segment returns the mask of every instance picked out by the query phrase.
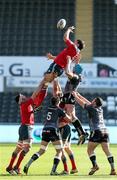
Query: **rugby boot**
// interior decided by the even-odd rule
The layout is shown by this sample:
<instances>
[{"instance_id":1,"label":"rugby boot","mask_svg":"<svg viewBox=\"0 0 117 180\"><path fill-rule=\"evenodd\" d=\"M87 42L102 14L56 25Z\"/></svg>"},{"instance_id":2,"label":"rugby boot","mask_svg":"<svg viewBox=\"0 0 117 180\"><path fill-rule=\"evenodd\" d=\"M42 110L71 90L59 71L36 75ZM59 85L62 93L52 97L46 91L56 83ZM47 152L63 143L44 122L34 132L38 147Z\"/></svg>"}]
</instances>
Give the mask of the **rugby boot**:
<instances>
[{"instance_id":1,"label":"rugby boot","mask_svg":"<svg viewBox=\"0 0 117 180\"><path fill-rule=\"evenodd\" d=\"M70 174L73 174L78 173L78 170L76 169L72 169L70 172Z\"/></svg>"},{"instance_id":2,"label":"rugby boot","mask_svg":"<svg viewBox=\"0 0 117 180\"><path fill-rule=\"evenodd\" d=\"M9 174L14 175L15 175L15 174L14 170L9 168L8 166L6 169L6 170Z\"/></svg>"},{"instance_id":3,"label":"rugby boot","mask_svg":"<svg viewBox=\"0 0 117 180\"><path fill-rule=\"evenodd\" d=\"M55 176L61 175L59 173L51 171L50 175Z\"/></svg>"},{"instance_id":4,"label":"rugby boot","mask_svg":"<svg viewBox=\"0 0 117 180\"><path fill-rule=\"evenodd\" d=\"M98 169L99 171L99 167L97 165L93 167L92 166L90 173L89 171L89 175L93 175Z\"/></svg>"},{"instance_id":5,"label":"rugby boot","mask_svg":"<svg viewBox=\"0 0 117 180\"><path fill-rule=\"evenodd\" d=\"M21 175L20 168L17 168L16 165L13 169L14 171L17 175Z\"/></svg>"},{"instance_id":6,"label":"rugby boot","mask_svg":"<svg viewBox=\"0 0 117 180\"><path fill-rule=\"evenodd\" d=\"M61 175L69 175L69 171L67 171L63 170L60 174Z\"/></svg>"},{"instance_id":7,"label":"rugby boot","mask_svg":"<svg viewBox=\"0 0 117 180\"><path fill-rule=\"evenodd\" d=\"M116 173L115 169L111 169L110 175L116 175Z\"/></svg>"},{"instance_id":8,"label":"rugby boot","mask_svg":"<svg viewBox=\"0 0 117 180\"><path fill-rule=\"evenodd\" d=\"M28 169L30 169L26 166L25 165L23 171L27 176L28 173Z\"/></svg>"}]
</instances>

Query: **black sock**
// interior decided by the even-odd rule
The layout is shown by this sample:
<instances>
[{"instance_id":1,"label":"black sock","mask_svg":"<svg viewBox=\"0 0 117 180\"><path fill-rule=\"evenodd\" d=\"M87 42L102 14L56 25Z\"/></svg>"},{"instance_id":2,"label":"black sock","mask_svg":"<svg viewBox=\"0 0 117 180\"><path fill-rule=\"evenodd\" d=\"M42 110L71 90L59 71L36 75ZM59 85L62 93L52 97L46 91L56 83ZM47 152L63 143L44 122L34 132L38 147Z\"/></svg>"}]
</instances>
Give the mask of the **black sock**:
<instances>
[{"instance_id":1,"label":"black sock","mask_svg":"<svg viewBox=\"0 0 117 180\"><path fill-rule=\"evenodd\" d=\"M73 122L72 123L78 133L79 137L81 134L85 134L85 133L81 124L80 120L78 119L77 119Z\"/></svg>"},{"instance_id":2,"label":"black sock","mask_svg":"<svg viewBox=\"0 0 117 180\"><path fill-rule=\"evenodd\" d=\"M34 161L38 159L39 158L39 154L37 153L33 154L32 156L26 165L27 167L31 167L30 166L33 162Z\"/></svg>"},{"instance_id":3,"label":"black sock","mask_svg":"<svg viewBox=\"0 0 117 180\"><path fill-rule=\"evenodd\" d=\"M114 164L114 160L113 156L109 156L108 158L109 164L110 162L111 169L115 169Z\"/></svg>"},{"instance_id":4,"label":"black sock","mask_svg":"<svg viewBox=\"0 0 117 180\"><path fill-rule=\"evenodd\" d=\"M54 172L56 172L57 167L60 161L60 158L59 160L56 156L54 159L52 170Z\"/></svg>"},{"instance_id":5,"label":"black sock","mask_svg":"<svg viewBox=\"0 0 117 180\"><path fill-rule=\"evenodd\" d=\"M39 158L38 154L32 154L34 155L30 158L34 160L33 161L37 160Z\"/></svg>"},{"instance_id":6,"label":"black sock","mask_svg":"<svg viewBox=\"0 0 117 180\"><path fill-rule=\"evenodd\" d=\"M96 160L96 156L95 155L91 155L90 158L91 161L93 166L96 166L97 164Z\"/></svg>"}]
</instances>

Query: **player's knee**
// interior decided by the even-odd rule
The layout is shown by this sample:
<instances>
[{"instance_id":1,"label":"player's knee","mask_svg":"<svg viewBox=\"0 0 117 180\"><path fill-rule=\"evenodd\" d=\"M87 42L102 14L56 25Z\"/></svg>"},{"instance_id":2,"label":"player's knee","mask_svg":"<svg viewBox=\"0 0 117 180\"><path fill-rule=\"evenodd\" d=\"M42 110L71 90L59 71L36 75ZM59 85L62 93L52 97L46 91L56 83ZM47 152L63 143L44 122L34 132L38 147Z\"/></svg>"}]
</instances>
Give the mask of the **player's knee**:
<instances>
[{"instance_id":1,"label":"player's knee","mask_svg":"<svg viewBox=\"0 0 117 180\"><path fill-rule=\"evenodd\" d=\"M71 149L70 150L69 146L65 146L64 148L66 152L70 151Z\"/></svg>"},{"instance_id":2,"label":"player's knee","mask_svg":"<svg viewBox=\"0 0 117 180\"><path fill-rule=\"evenodd\" d=\"M41 154L45 153L46 150L47 152L47 146L43 145L40 146Z\"/></svg>"},{"instance_id":3,"label":"player's knee","mask_svg":"<svg viewBox=\"0 0 117 180\"><path fill-rule=\"evenodd\" d=\"M62 150L57 150L56 153L57 151L56 155L61 158L62 156Z\"/></svg>"},{"instance_id":4,"label":"player's knee","mask_svg":"<svg viewBox=\"0 0 117 180\"><path fill-rule=\"evenodd\" d=\"M24 156L29 152L29 148L27 148L22 151L23 156Z\"/></svg>"},{"instance_id":5,"label":"player's knee","mask_svg":"<svg viewBox=\"0 0 117 180\"><path fill-rule=\"evenodd\" d=\"M54 146L57 151L61 151L63 147L62 146L61 144L57 145L54 145Z\"/></svg>"},{"instance_id":6,"label":"player's knee","mask_svg":"<svg viewBox=\"0 0 117 180\"><path fill-rule=\"evenodd\" d=\"M28 152L29 152L31 147L29 143L28 145L27 145L24 147L22 152L24 153L25 156Z\"/></svg>"},{"instance_id":7,"label":"player's knee","mask_svg":"<svg viewBox=\"0 0 117 180\"><path fill-rule=\"evenodd\" d=\"M49 73L45 75L44 80L45 83L50 82L52 82L56 76L54 73Z\"/></svg>"},{"instance_id":8,"label":"player's knee","mask_svg":"<svg viewBox=\"0 0 117 180\"><path fill-rule=\"evenodd\" d=\"M17 151L21 150L23 147L23 143L22 142L18 142L17 146L16 150L17 148Z\"/></svg>"}]
</instances>

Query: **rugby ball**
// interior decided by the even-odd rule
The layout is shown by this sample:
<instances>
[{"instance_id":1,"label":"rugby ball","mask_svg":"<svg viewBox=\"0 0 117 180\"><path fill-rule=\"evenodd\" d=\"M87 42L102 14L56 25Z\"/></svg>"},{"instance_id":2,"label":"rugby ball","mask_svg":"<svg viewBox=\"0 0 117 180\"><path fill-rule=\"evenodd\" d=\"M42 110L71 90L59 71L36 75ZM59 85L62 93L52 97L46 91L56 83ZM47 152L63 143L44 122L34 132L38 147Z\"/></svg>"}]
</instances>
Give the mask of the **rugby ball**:
<instances>
[{"instance_id":1,"label":"rugby ball","mask_svg":"<svg viewBox=\"0 0 117 180\"><path fill-rule=\"evenodd\" d=\"M63 29L65 28L66 24L66 20L64 19L60 19L57 23L57 28L62 30Z\"/></svg>"}]
</instances>

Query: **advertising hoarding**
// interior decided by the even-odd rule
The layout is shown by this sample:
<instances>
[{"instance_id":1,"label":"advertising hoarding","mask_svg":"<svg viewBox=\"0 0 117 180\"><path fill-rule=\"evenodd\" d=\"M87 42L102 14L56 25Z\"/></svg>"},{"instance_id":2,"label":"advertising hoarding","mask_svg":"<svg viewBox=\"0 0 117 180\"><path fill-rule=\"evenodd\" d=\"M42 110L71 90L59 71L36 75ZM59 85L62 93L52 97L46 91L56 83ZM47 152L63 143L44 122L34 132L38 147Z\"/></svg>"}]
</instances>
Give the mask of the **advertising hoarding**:
<instances>
[{"instance_id":1,"label":"advertising hoarding","mask_svg":"<svg viewBox=\"0 0 117 180\"><path fill-rule=\"evenodd\" d=\"M79 88L107 88L116 89L117 87L117 78L102 78L104 77L100 78L99 77L95 78L89 78L85 77L87 78L83 78L81 83L79 84ZM42 79L41 77L7 77L6 80L6 86L9 87L28 87L26 88L30 87L35 88L38 86ZM60 77L59 80L61 87L63 87L64 89L67 79L66 77ZM51 87L52 87L52 84L48 85Z\"/></svg>"},{"instance_id":2,"label":"advertising hoarding","mask_svg":"<svg viewBox=\"0 0 117 180\"><path fill-rule=\"evenodd\" d=\"M16 143L18 139L18 133L19 125L0 125L0 143ZM43 126L41 125L35 125L32 133L33 143L40 143L41 139L41 135ZM108 128L110 136L110 143L115 144L117 144L117 132L116 134L117 127L115 126L110 126L106 127ZM71 128L71 143L77 143L78 141L78 136L76 131L72 125ZM88 132L89 132L89 126L87 125L88 126L83 126L84 129ZM4 132L9 132L7 133Z\"/></svg>"},{"instance_id":3,"label":"advertising hoarding","mask_svg":"<svg viewBox=\"0 0 117 180\"><path fill-rule=\"evenodd\" d=\"M9 57L1 56L0 59L0 76L6 76L23 77L38 77L36 76L42 77L44 73L48 68L52 61L47 59L45 56L33 57L22 57L18 56ZM83 76L86 77L96 77L97 75L97 65L96 63L90 64L92 63L81 63L81 65L83 69Z\"/></svg>"}]
</instances>

